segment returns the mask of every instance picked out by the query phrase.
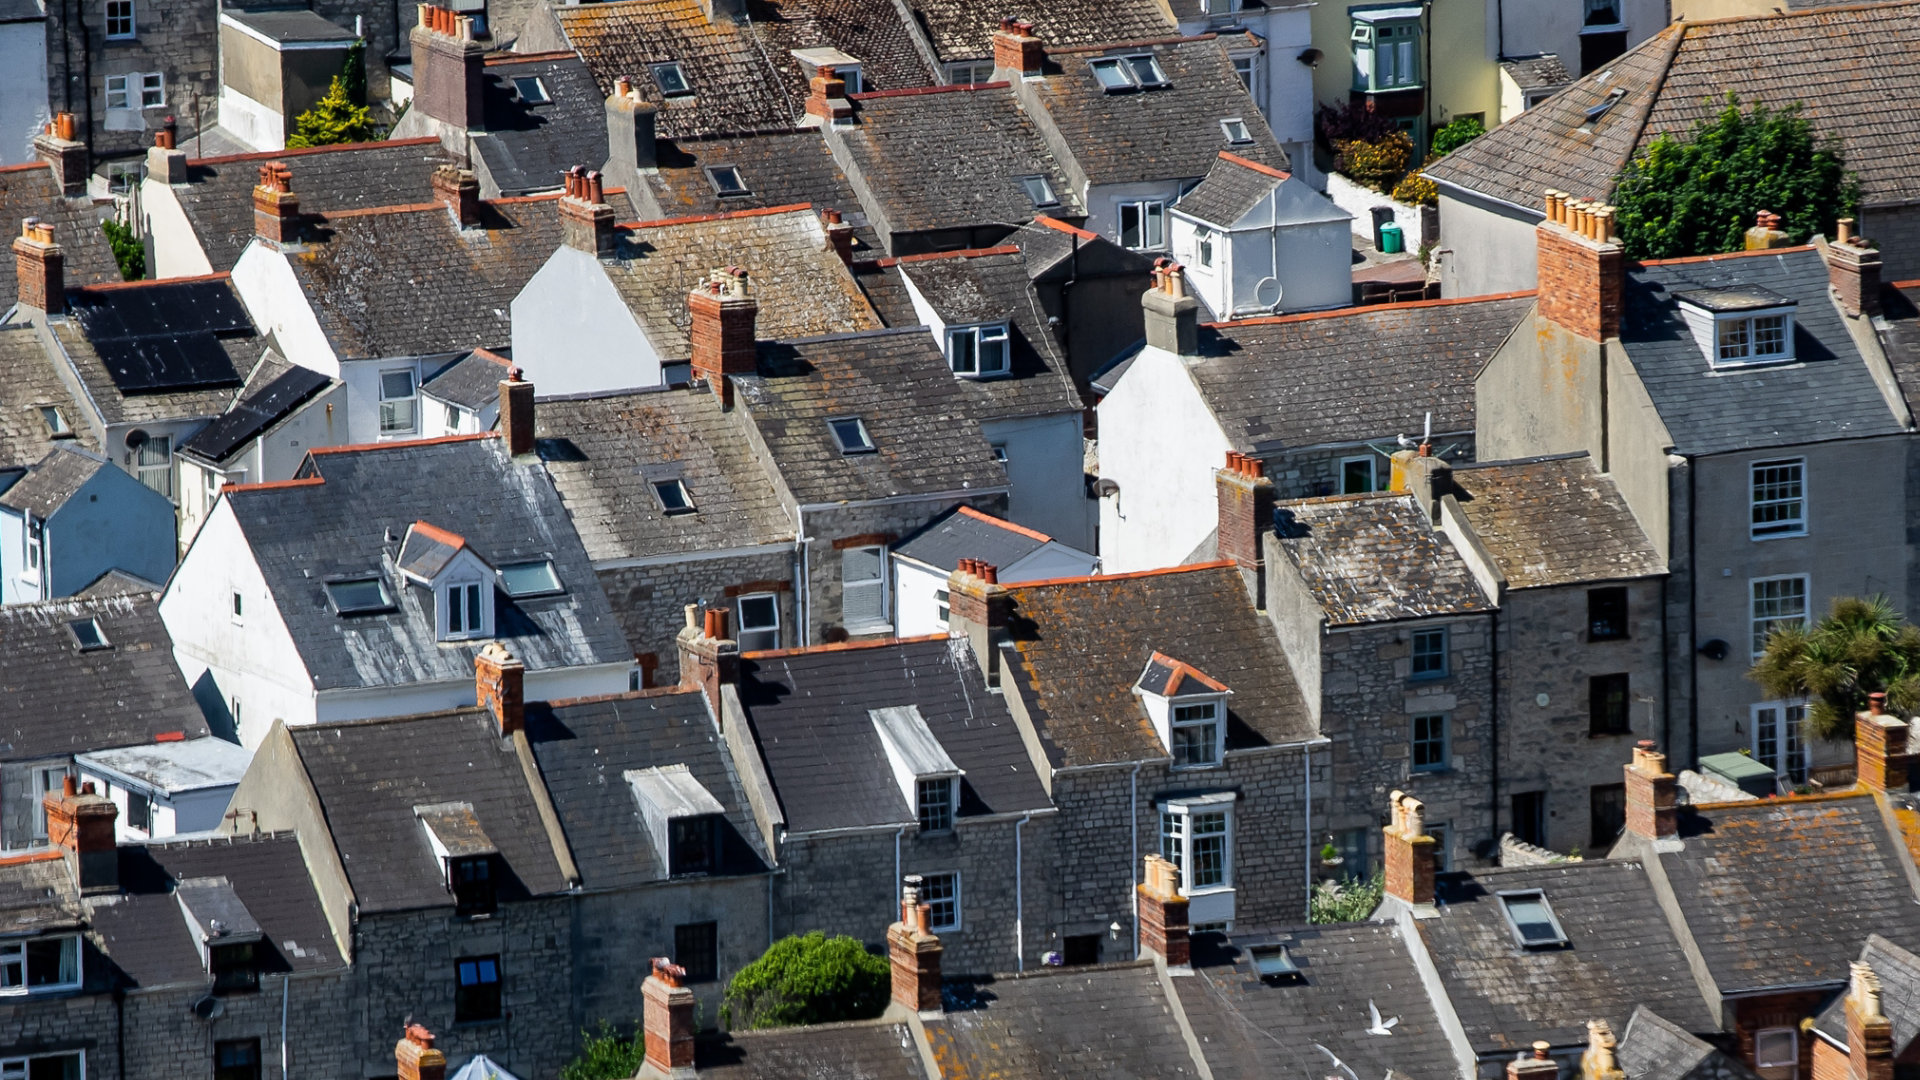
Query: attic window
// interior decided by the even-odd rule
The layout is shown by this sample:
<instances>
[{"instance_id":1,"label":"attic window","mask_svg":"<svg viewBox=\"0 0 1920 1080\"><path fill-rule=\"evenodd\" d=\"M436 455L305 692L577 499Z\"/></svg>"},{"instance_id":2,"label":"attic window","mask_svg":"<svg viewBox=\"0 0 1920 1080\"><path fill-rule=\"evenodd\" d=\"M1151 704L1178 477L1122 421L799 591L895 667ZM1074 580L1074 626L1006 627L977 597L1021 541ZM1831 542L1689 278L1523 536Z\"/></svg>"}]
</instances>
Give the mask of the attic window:
<instances>
[{"instance_id":1,"label":"attic window","mask_svg":"<svg viewBox=\"0 0 1920 1080\"><path fill-rule=\"evenodd\" d=\"M683 481L679 479L667 479L653 482L652 488L660 508L669 516L694 513L696 508Z\"/></svg>"},{"instance_id":2,"label":"attic window","mask_svg":"<svg viewBox=\"0 0 1920 1080\"><path fill-rule=\"evenodd\" d=\"M57 406L43 406L38 409L51 437L71 436L72 432L71 428L61 409Z\"/></svg>"},{"instance_id":3,"label":"attic window","mask_svg":"<svg viewBox=\"0 0 1920 1080\"><path fill-rule=\"evenodd\" d=\"M1140 55L1126 58L1126 63L1136 82L1143 88L1153 88L1166 85L1169 81L1153 55Z\"/></svg>"},{"instance_id":4,"label":"attic window","mask_svg":"<svg viewBox=\"0 0 1920 1080\"><path fill-rule=\"evenodd\" d=\"M1789 298L1757 286L1687 290L1674 294L1687 325L1714 370L1787 362L1795 359L1793 344L1796 303Z\"/></svg>"},{"instance_id":5,"label":"attic window","mask_svg":"<svg viewBox=\"0 0 1920 1080\"><path fill-rule=\"evenodd\" d=\"M1260 981L1272 985L1303 982L1303 975L1285 945L1257 946L1250 950L1253 967Z\"/></svg>"},{"instance_id":6,"label":"attic window","mask_svg":"<svg viewBox=\"0 0 1920 1080\"><path fill-rule=\"evenodd\" d=\"M875 452L876 448L869 435L862 419L857 417L830 418L827 422L834 441L840 453L847 455L870 453Z\"/></svg>"},{"instance_id":7,"label":"attic window","mask_svg":"<svg viewBox=\"0 0 1920 1080\"><path fill-rule=\"evenodd\" d=\"M1018 178L1027 196L1036 208L1050 207L1058 205L1058 199L1048 179L1043 176L1035 175Z\"/></svg>"},{"instance_id":8,"label":"attic window","mask_svg":"<svg viewBox=\"0 0 1920 1080\"><path fill-rule=\"evenodd\" d=\"M550 560L541 560L504 565L499 572L500 587L508 596L516 599L554 594L564 591Z\"/></svg>"},{"instance_id":9,"label":"attic window","mask_svg":"<svg viewBox=\"0 0 1920 1080\"><path fill-rule=\"evenodd\" d=\"M1584 118L1590 124L1604 117L1624 96L1626 91L1622 88L1615 88L1600 102L1584 110Z\"/></svg>"},{"instance_id":10,"label":"attic window","mask_svg":"<svg viewBox=\"0 0 1920 1080\"><path fill-rule=\"evenodd\" d=\"M709 166L705 172L718 197L726 198L751 195L751 191L745 183L738 168L731 165Z\"/></svg>"},{"instance_id":11,"label":"attic window","mask_svg":"<svg viewBox=\"0 0 1920 1080\"><path fill-rule=\"evenodd\" d=\"M1090 62L1090 66L1096 79L1104 90L1110 93L1135 89L1133 81L1120 58L1100 58Z\"/></svg>"},{"instance_id":12,"label":"attic window","mask_svg":"<svg viewBox=\"0 0 1920 1080\"><path fill-rule=\"evenodd\" d=\"M551 98L541 79L536 76L513 77L512 81L516 92L521 101L529 105L539 105L551 103Z\"/></svg>"},{"instance_id":13,"label":"attic window","mask_svg":"<svg viewBox=\"0 0 1920 1080\"><path fill-rule=\"evenodd\" d=\"M68 628L82 652L104 649L111 646L96 619L88 618L68 622Z\"/></svg>"},{"instance_id":14,"label":"attic window","mask_svg":"<svg viewBox=\"0 0 1920 1080\"><path fill-rule=\"evenodd\" d=\"M951 370L957 375L972 377L987 377L1007 374L1009 370L1009 339L1007 323L997 323L968 327L950 327L947 331L947 354Z\"/></svg>"},{"instance_id":15,"label":"attic window","mask_svg":"<svg viewBox=\"0 0 1920 1080\"><path fill-rule=\"evenodd\" d=\"M492 872L493 856L486 854L450 858L448 865L449 886L455 900L455 914L463 916L491 914L498 908Z\"/></svg>"},{"instance_id":16,"label":"attic window","mask_svg":"<svg viewBox=\"0 0 1920 1080\"><path fill-rule=\"evenodd\" d=\"M1517 943L1525 948L1566 946L1568 939L1541 890L1502 892L1498 894L1506 918Z\"/></svg>"},{"instance_id":17,"label":"attic window","mask_svg":"<svg viewBox=\"0 0 1920 1080\"><path fill-rule=\"evenodd\" d=\"M1110 93L1157 88L1168 85L1168 81L1156 58L1150 54L1124 57L1104 57L1090 61L1090 66L1096 79L1104 91Z\"/></svg>"},{"instance_id":18,"label":"attic window","mask_svg":"<svg viewBox=\"0 0 1920 1080\"><path fill-rule=\"evenodd\" d=\"M375 576L327 582L325 586L329 600L336 613L342 616L373 613L389 610L394 606L381 578Z\"/></svg>"},{"instance_id":19,"label":"attic window","mask_svg":"<svg viewBox=\"0 0 1920 1080\"><path fill-rule=\"evenodd\" d=\"M1228 142L1232 144L1246 144L1254 141L1244 120L1240 118L1228 118L1221 121L1222 130Z\"/></svg>"},{"instance_id":20,"label":"attic window","mask_svg":"<svg viewBox=\"0 0 1920 1080\"><path fill-rule=\"evenodd\" d=\"M694 91L686 77L681 64L676 61L650 65L650 69L656 84L663 96L671 98L692 95Z\"/></svg>"}]
</instances>

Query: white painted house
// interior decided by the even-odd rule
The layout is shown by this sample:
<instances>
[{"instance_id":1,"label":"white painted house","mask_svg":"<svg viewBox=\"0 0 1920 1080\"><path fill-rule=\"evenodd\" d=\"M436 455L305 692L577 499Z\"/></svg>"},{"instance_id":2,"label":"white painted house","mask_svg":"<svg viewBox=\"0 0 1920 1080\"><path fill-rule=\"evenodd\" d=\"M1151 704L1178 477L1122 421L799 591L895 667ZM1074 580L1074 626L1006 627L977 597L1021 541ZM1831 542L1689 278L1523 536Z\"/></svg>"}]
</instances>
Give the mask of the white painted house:
<instances>
[{"instance_id":1,"label":"white painted house","mask_svg":"<svg viewBox=\"0 0 1920 1080\"><path fill-rule=\"evenodd\" d=\"M117 838L124 843L137 843L182 834L209 832L219 828L233 791L251 763L252 754L237 744L212 736L194 739L177 739L74 755L81 780L91 780L120 809L116 822Z\"/></svg>"},{"instance_id":2,"label":"white painted house","mask_svg":"<svg viewBox=\"0 0 1920 1080\"><path fill-rule=\"evenodd\" d=\"M1050 537L963 505L938 519L890 550L896 632L903 637L948 632L947 584L950 576L963 559L978 559L997 568L997 581L1004 584L1089 576L1098 571L1098 558Z\"/></svg>"},{"instance_id":3,"label":"white painted house","mask_svg":"<svg viewBox=\"0 0 1920 1080\"><path fill-rule=\"evenodd\" d=\"M1171 208L1171 249L1183 266L1195 295L1217 319L1344 307L1352 304L1350 214L1291 174L1223 150L1204 181Z\"/></svg>"}]
</instances>

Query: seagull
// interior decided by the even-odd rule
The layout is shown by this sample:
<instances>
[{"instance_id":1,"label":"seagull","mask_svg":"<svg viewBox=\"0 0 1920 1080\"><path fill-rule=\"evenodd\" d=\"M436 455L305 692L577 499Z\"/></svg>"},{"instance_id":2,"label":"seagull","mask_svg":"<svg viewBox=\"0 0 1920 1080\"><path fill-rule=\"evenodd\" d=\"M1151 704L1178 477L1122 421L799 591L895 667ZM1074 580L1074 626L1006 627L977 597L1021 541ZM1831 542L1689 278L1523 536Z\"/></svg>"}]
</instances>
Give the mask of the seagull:
<instances>
[{"instance_id":1,"label":"seagull","mask_svg":"<svg viewBox=\"0 0 1920 1080\"><path fill-rule=\"evenodd\" d=\"M1404 449L1412 449L1416 447L1417 443L1405 434L1397 434L1396 441L1399 446Z\"/></svg>"},{"instance_id":2,"label":"seagull","mask_svg":"<svg viewBox=\"0 0 1920 1080\"><path fill-rule=\"evenodd\" d=\"M1329 1049L1322 1045L1314 1043L1315 1048L1319 1050L1329 1058L1333 1065L1339 1069L1350 1080L1358 1080L1357 1075ZM1329 1078L1329 1080L1335 1080L1335 1078Z\"/></svg>"},{"instance_id":3,"label":"seagull","mask_svg":"<svg viewBox=\"0 0 1920 1080\"><path fill-rule=\"evenodd\" d=\"M1383 1036L1390 1035L1392 1028L1400 1021L1397 1016L1383 1020L1375 1003L1370 998L1369 1007L1371 1025L1367 1030L1368 1034Z\"/></svg>"}]
</instances>

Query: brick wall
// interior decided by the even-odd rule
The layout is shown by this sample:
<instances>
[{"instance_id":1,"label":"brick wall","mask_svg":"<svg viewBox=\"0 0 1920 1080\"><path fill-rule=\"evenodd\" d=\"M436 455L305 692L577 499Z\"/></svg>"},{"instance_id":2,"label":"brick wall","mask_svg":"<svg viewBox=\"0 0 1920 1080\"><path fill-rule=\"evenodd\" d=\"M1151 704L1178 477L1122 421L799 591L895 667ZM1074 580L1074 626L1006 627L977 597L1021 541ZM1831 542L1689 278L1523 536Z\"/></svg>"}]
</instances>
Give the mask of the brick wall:
<instances>
[{"instance_id":1,"label":"brick wall","mask_svg":"<svg viewBox=\"0 0 1920 1080\"><path fill-rule=\"evenodd\" d=\"M1537 225L1539 314L1588 340L1601 341L1618 336L1623 302L1624 274L1624 253L1617 243L1600 244L1577 236L1563 227L1549 223Z\"/></svg>"}]
</instances>

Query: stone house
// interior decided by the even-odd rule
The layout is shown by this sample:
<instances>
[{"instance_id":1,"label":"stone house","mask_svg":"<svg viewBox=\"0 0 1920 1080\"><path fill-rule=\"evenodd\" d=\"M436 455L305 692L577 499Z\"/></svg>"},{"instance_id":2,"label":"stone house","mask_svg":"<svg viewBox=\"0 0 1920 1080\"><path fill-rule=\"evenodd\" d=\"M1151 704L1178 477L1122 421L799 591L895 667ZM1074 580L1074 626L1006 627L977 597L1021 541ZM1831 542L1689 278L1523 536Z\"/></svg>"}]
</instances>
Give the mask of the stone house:
<instances>
[{"instance_id":1,"label":"stone house","mask_svg":"<svg viewBox=\"0 0 1920 1080\"><path fill-rule=\"evenodd\" d=\"M171 122L190 136L215 125L220 91L218 7L165 0L118 0L110 6L97 8L51 5L46 12L46 48L47 100L55 113L71 113L76 121L67 137L78 143L81 168L104 176L115 186L138 182L140 158L154 141L154 132Z\"/></svg>"},{"instance_id":2,"label":"stone house","mask_svg":"<svg viewBox=\"0 0 1920 1080\"><path fill-rule=\"evenodd\" d=\"M74 138L74 119L55 117L54 130L42 130L36 122L30 144L31 153L22 163L0 166L0 220L13 232L28 217L52 227L63 252L63 274L66 281L79 286L122 280L116 259L100 224L112 209L110 200L93 198L89 193L85 146ZM17 297L19 286L15 259L0 259L0 297Z\"/></svg>"}]
</instances>

